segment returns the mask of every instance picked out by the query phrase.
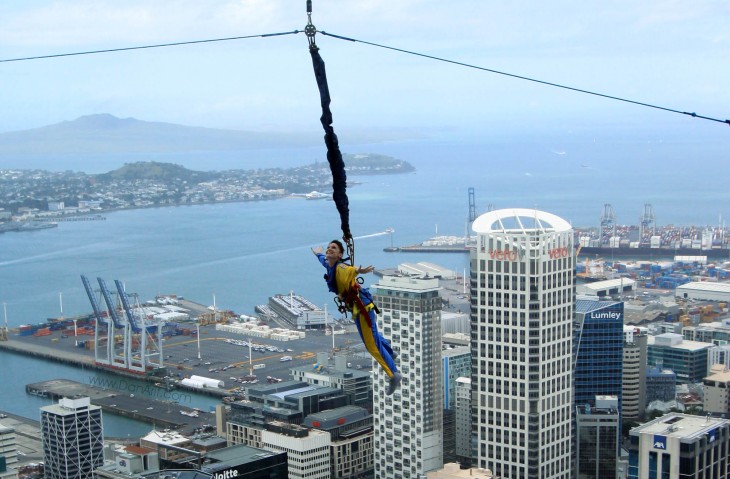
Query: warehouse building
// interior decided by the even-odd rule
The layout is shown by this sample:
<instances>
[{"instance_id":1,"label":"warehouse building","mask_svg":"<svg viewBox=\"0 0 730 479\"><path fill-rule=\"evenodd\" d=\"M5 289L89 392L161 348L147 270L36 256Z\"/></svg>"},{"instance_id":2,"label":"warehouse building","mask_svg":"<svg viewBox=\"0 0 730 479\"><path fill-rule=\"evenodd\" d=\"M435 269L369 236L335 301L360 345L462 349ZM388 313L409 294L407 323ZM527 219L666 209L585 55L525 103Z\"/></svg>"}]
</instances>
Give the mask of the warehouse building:
<instances>
[{"instance_id":1,"label":"warehouse building","mask_svg":"<svg viewBox=\"0 0 730 479\"><path fill-rule=\"evenodd\" d=\"M704 282L691 282L686 284L678 286L676 289L675 295L680 298L686 299L730 302L730 283Z\"/></svg>"}]
</instances>

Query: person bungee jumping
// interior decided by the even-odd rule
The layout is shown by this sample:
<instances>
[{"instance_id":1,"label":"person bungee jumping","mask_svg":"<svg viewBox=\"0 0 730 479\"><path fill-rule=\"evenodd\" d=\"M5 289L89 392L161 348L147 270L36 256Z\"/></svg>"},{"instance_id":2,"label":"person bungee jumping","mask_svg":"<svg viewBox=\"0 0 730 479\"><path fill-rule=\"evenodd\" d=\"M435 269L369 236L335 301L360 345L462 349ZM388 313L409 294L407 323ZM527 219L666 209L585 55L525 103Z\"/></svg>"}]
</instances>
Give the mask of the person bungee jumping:
<instances>
[{"instance_id":1,"label":"person bungee jumping","mask_svg":"<svg viewBox=\"0 0 730 479\"><path fill-rule=\"evenodd\" d=\"M325 277L329 290L337 295L346 310L351 312L361 338L368 351L389 377L389 383L387 395L391 395L398 387L402 379L402 375L398 371L394 361L396 356L389 343L377 329L376 314L377 310L371 294L367 288L363 288L357 280L359 274L369 273L374 270L373 266L359 267L352 266L343 261L344 248L342 243L338 240L332 240L323 254L323 247L311 248L313 252L327 271Z\"/></svg>"}]
</instances>

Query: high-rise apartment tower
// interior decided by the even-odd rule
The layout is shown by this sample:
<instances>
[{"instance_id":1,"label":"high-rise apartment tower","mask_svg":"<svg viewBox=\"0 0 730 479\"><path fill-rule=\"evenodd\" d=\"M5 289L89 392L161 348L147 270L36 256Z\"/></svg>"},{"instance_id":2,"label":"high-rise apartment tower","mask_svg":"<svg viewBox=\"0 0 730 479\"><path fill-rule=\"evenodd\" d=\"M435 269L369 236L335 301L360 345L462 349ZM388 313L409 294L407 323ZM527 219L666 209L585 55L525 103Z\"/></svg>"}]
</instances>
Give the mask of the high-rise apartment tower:
<instances>
[{"instance_id":1,"label":"high-rise apartment tower","mask_svg":"<svg viewBox=\"0 0 730 479\"><path fill-rule=\"evenodd\" d=\"M371 288L381 313L378 318L378 327L389 340L394 350L399 353L396 363L403 377L400 388L387 397L388 378L379 367L374 368L374 396L373 407L375 452L374 461L375 477L382 479L416 479L443 466L443 407L441 317L441 301L438 280L401 276L385 276Z\"/></svg>"}]
</instances>

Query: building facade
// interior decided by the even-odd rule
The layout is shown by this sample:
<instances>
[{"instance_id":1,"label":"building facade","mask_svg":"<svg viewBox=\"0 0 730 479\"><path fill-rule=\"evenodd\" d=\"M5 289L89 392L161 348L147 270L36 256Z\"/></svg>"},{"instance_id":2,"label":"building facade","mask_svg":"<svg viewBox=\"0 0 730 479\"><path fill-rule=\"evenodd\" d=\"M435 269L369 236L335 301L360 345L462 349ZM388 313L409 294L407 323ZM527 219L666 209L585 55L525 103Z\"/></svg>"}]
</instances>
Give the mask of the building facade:
<instances>
[{"instance_id":1,"label":"building facade","mask_svg":"<svg viewBox=\"0 0 730 479\"><path fill-rule=\"evenodd\" d=\"M654 401L659 401L666 402L675 400L676 396L676 375L673 371L657 366L647 368L646 379L647 379L646 392L646 404L650 404Z\"/></svg>"},{"instance_id":2,"label":"building facade","mask_svg":"<svg viewBox=\"0 0 730 479\"><path fill-rule=\"evenodd\" d=\"M373 417L364 408L353 406L344 407L313 414L305 418L304 426L329 433L331 440L331 479L342 479L373 476Z\"/></svg>"},{"instance_id":3,"label":"building facade","mask_svg":"<svg viewBox=\"0 0 730 479\"><path fill-rule=\"evenodd\" d=\"M320 386L326 386L339 389L350 398L348 403L370 409L372 402L372 381L369 372L350 368L348 365L346 356L335 356L332 368L326 353L319 352L317 356L317 364L325 366L320 370L310 367L295 367L290 369L290 375L293 380Z\"/></svg>"},{"instance_id":4,"label":"building facade","mask_svg":"<svg viewBox=\"0 0 730 479\"><path fill-rule=\"evenodd\" d=\"M730 475L728 468L728 452L730 448L730 421L716 418L686 415L677 413L670 413L630 430L629 462L628 475L629 479L659 478L676 479L692 478L715 479L727 479Z\"/></svg>"},{"instance_id":5,"label":"building facade","mask_svg":"<svg viewBox=\"0 0 730 479\"><path fill-rule=\"evenodd\" d=\"M455 449L456 461L464 465L471 465L474 455L472 450L471 403L472 390L471 389L471 378L465 377L457 379L456 383L455 396L456 401L455 408Z\"/></svg>"},{"instance_id":6,"label":"building facade","mask_svg":"<svg viewBox=\"0 0 730 479\"><path fill-rule=\"evenodd\" d=\"M0 424L0 479L18 479L18 472L15 468L18 462L17 455L17 449L16 434L13 428L4 426Z\"/></svg>"},{"instance_id":7,"label":"building facade","mask_svg":"<svg viewBox=\"0 0 730 479\"><path fill-rule=\"evenodd\" d=\"M587 404L576 406L576 464L575 477L582 479L617 479L618 455L620 441L621 425L618 407L619 403L617 396L597 396L592 406Z\"/></svg>"},{"instance_id":8,"label":"building facade","mask_svg":"<svg viewBox=\"0 0 730 479\"><path fill-rule=\"evenodd\" d=\"M15 429L0 424L0 456L4 457L6 467L15 467L18 461L17 456L17 446Z\"/></svg>"},{"instance_id":9,"label":"building facade","mask_svg":"<svg viewBox=\"0 0 730 479\"><path fill-rule=\"evenodd\" d=\"M90 479L94 477L94 470L103 464L103 440L102 411L100 407L91 405L88 397L61 398L58 404L42 407L40 424L43 450L44 454L45 478L50 479Z\"/></svg>"},{"instance_id":10,"label":"building facade","mask_svg":"<svg viewBox=\"0 0 730 479\"><path fill-rule=\"evenodd\" d=\"M574 297L574 273L573 230L566 221L549 213L528 209L508 209L489 212L476 219L472 226L477 235L477 246L471 250L472 350L473 429L476 434L476 467L493 470L495 477L517 477L528 479L571 478L572 352Z\"/></svg>"},{"instance_id":11,"label":"building facade","mask_svg":"<svg viewBox=\"0 0 730 479\"><path fill-rule=\"evenodd\" d=\"M594 400L596 396L609 395L621 398L623 366L623 302L590 300L580 298L575 301L574 354L575 359L574 380L575 406L579 407L587 404L595 406Z\"/></svg>"},{"instance_id":12,"label":"building facade","mask_svg":"<svg viewBox=\"0 0 730 479\"><path fill-rule=\"evenodd\" d=\"M646 409L646 381L647 347L648 336L644 329L627 326L624 328L623 373L621 404L621 413L624 419L643 419Z\"/></svg>"},{"instance_id":13,"label":"building facade","mask_svg":"<svg viewBox=\"0 0 730 479\"><path fill-rule=\"evenodd\" d=\"M309 430L304 427L291 424L273 422L266 425L267 429L262 432L262 448L266 450L286 452L287 456L288 479L329 479L331 475L331 447L330 434L326 432L317 430Z\"/></svg>"},{"instance_id":14,"label":"building facade","mask_svg":"<svg viewBox=\"0 0 730 479\"><path fill-rule=\"evenodd\" d=\"M469 377L471 373L471 351L468 346L454 347L449 346L444 349L442 354L443 356L442 362L444 409L454 409L456 403L455 398L456 380L461 377Z\"/></svg>"},{"instance_id":15,"label":"building facade","mask_svg":"<svg viewBox=\"0 0 730 479\"><path fill-rule=\"evenodd\" d=\"M707 370L709 371L716 365L721 365L726 368L730 368L730 344L722 344L710 349L708 352L708 359Z\"/></svg>"},{"instance_id":16,"label":"building facade","mask_svg":"<svg viewBox=\"0 0 730 479\"><path fill-rule=\"evenodd\" d=\"M394 350L399 353L396 363L403 377L400 388L387 397L388 378L380 368L374 368L374 397L373 406L375 445L374 470L378 479L415 479L443 465L443 395L441 321L441 302L438 280L399 276L384 276L371 289L381 313L378 317L378 328L389 341Z\"/></svg>"},{"instance_id":17,"label":"building facade","mask_svg":"<svg viewBox=\"0 0 730 479\"><path fill-rule=\"evenodd\" d=\"M648 343L648 356L647 360L649 365L662 364L664 368L668 368L675 372L678 383L684 384L701 382L707 374L708 352L715 346L710 343L684 340L681 334L666 333L650 337Z\"/></svg>"},{"instance_id":18,"label":"building facade","mask_svg":"<svg viewBox=\"0 0 730 479\"><path fill-rule=\"evenodd\" d=\"M713 369L708 377L703 380L704 404L704 411L708 413L727 416L730 412L730 371L723 367L718 366Z\"/></svg>"}]
</instances>

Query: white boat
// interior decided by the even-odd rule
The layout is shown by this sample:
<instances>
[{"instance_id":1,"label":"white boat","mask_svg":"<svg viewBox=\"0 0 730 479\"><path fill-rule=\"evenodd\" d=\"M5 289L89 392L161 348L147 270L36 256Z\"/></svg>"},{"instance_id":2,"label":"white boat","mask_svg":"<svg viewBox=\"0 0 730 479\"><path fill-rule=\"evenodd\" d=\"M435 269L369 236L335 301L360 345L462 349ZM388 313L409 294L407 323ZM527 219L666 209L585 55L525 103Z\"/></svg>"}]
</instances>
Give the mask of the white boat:
<instances>
[{"instance_id":1,"label":"white boat","mask_svg":"<svg viewBox=\"0 0 730 479\"><path fill-rule=\"evenodd\" d=\"M305 197L308 200L312 200L325 199L331 197L327 194L323 193L314 190L311 192L306 194Z\"/></svg>"}]
</instances>

